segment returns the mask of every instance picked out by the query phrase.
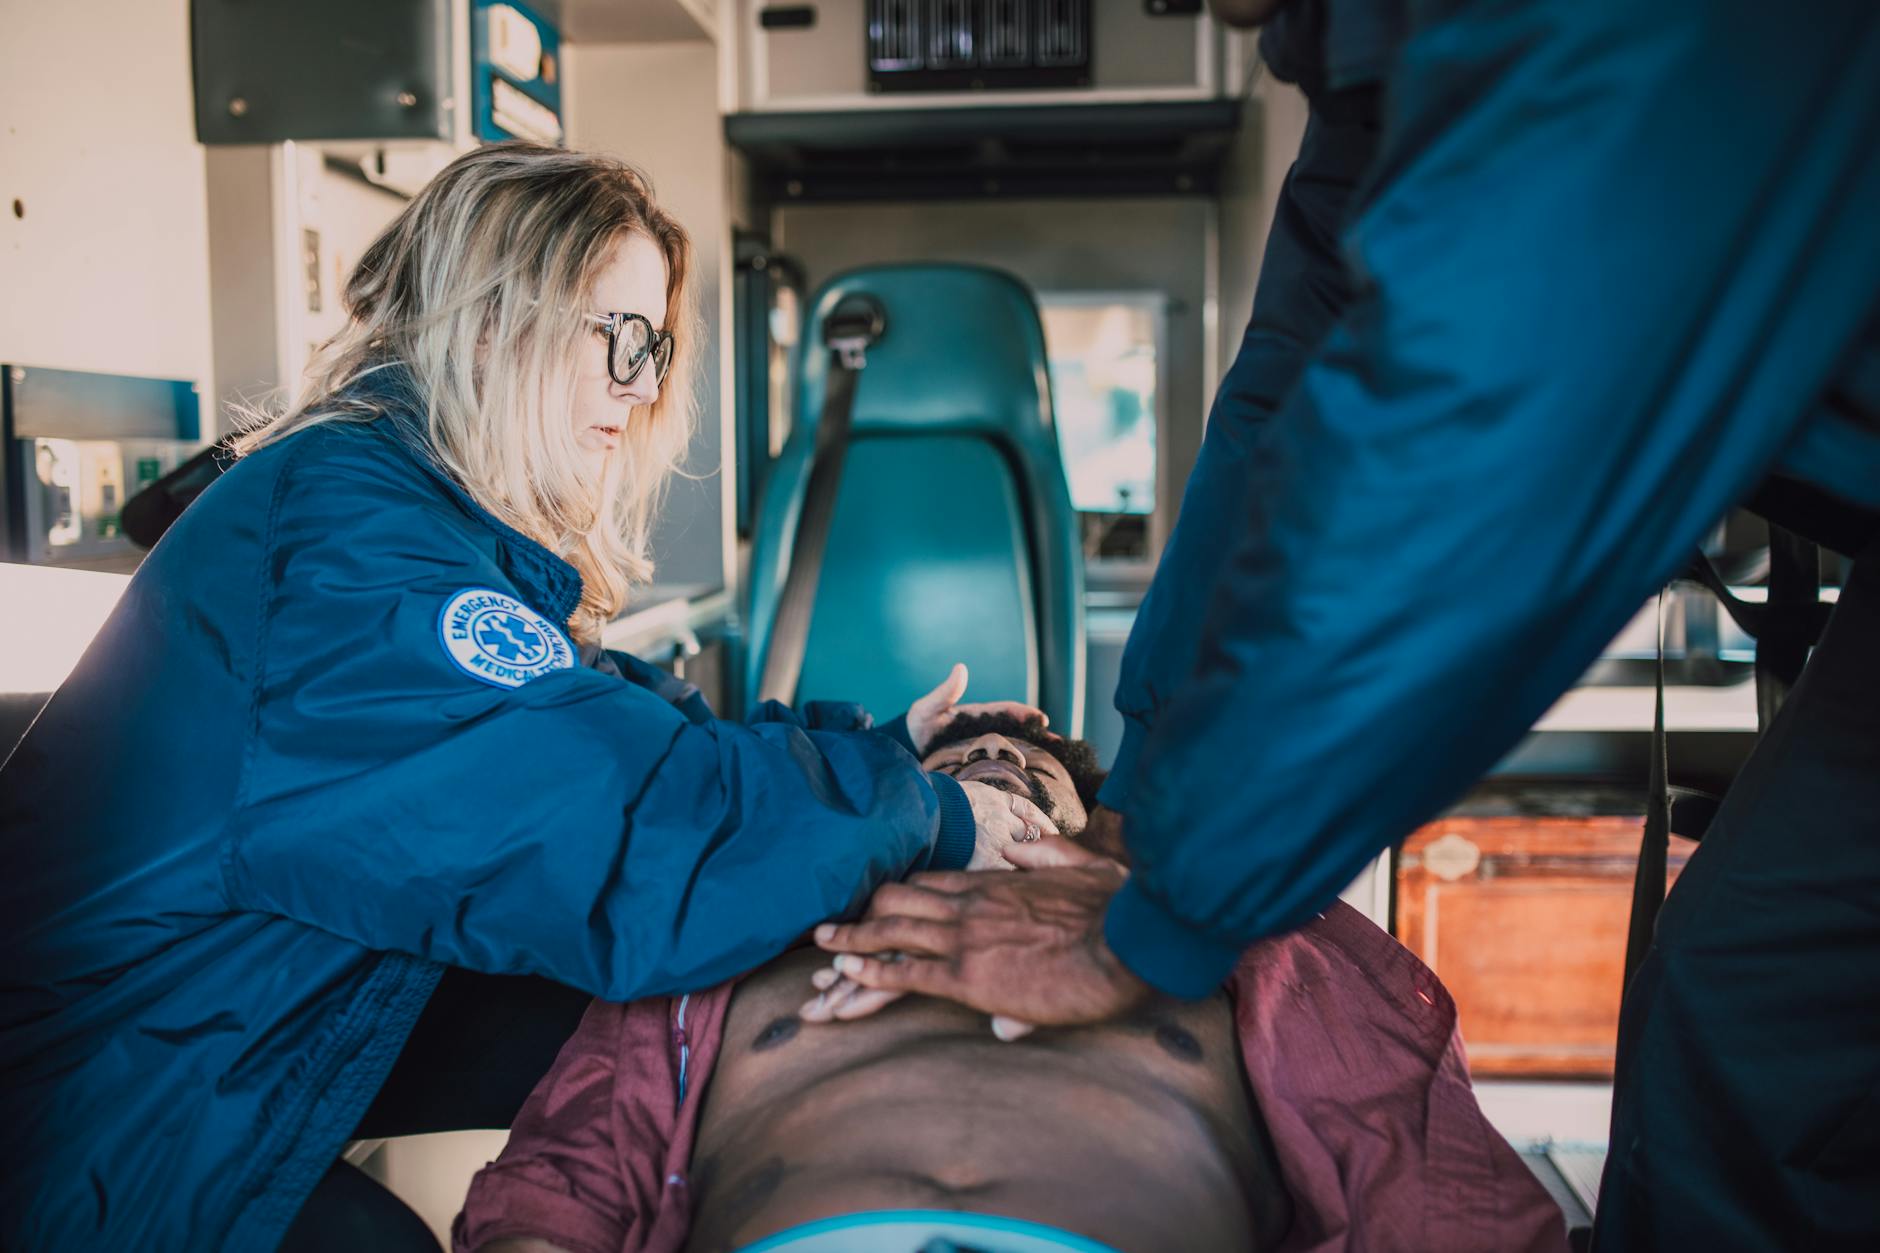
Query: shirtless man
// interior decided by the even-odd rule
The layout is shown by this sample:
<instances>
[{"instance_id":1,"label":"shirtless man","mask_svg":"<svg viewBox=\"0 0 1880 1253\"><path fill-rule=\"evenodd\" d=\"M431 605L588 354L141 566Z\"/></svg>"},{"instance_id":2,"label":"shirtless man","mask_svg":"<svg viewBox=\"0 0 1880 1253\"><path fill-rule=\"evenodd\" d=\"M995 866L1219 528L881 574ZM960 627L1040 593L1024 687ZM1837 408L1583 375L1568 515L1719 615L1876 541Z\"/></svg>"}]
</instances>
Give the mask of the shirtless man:
<instances>
[{"instance_id":1,"label":"shirtless man","mask_svg":"<svg viewBox=\"0 0 1880 1253\"><path fill-rule=\"evenodd\" d=\"M1349 911L1322 919L1322 933L1272 942L1263 967L1248 959L1227 990L1200 1002L1148 1001L1132 1015L1097 1027L1038 1031L1016 1045L993 1038L985 1017L948 1002L912 997L855 1023L807 1022L798 1009L826 954L797 949L733 985L671 1001L595 1006L518 1119L504 1155L477 1177L455 1231L455 1248L493 1253L779 1250L1029 1253L1040 1250L1245 1251L1293 1248L1563 1249L1560 1213L1473 1107L1453 1037L1453 1007L1410 955ZM1033 798L1067 837L1083 833L1099 776L1089 750L1008 718L956 723L923 764ZM1430 1153L1424 1133L1444 1106L1469 1143L1469 1180ZM1294 1003L1313 986L1347 989L1327 1015ZM1397 1242L1322 1242L1337 1229L1394 1231ZM1453 1201L1459 1226L1427 1213L1431 1188ZM1396 980L1421 999L1386 1005L1373 987ZM1314 1104L1330 1097L1355 1102L1344 1122ZM1410 1035L1432 1042L1416 1060L1400 1055ZM1363 1150L1381 1133L1393 1144L1387 1161ZM1326 1049L1338 1055L1303 1063L1291 1054ZM1352 1029L1364 1019L1391 1020L1368 1034Z\"/></svg>"}]
</instances>

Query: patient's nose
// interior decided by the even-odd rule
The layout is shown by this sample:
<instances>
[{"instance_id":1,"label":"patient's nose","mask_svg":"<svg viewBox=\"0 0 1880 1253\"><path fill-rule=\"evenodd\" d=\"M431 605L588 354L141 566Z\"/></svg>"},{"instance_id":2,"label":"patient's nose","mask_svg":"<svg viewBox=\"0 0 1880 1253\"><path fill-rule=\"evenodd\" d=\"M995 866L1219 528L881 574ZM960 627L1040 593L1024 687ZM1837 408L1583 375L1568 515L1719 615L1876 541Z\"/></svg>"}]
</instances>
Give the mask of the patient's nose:
<instances>
[{"instance_id":1,"label":"patient's nose","mask_svg":"<svg viewBox=\"0 0 1880 1253\"><path fill-rule=\"evenodd\" d=\"M1023 768L1025 761L1024 754L1010 741L997 733L991 733L968 742L964 759L967 764L984 759L1004 760Z\"/></svg>"}]
</instances>

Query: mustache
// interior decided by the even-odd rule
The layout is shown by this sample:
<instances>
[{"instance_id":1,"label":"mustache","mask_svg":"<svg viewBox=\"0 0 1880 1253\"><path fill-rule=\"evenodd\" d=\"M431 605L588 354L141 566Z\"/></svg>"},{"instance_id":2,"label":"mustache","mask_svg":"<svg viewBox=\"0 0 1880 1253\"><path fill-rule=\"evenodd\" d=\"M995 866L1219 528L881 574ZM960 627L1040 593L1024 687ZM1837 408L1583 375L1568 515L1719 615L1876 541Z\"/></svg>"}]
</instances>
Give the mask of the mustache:
<instances>
[{"instance_id":1,"label":"mustache","mask_svg":"<svg viewBox=\"0 0 1880 1253\"><path fill-rule=\"evenodd\" d=\"M1058 823L1060 818L1059 808L1054 799L1047 791L1039 779L1028 771L1019 770L1025 780L1028 791L1027 798L1054 823ZM1008 792L1014 790L997 782L989 782L985 785L996 787L1000 790ZM963 764L953 768L949 773L956 776L965 768Z\"/></svg>"}]
</instances>

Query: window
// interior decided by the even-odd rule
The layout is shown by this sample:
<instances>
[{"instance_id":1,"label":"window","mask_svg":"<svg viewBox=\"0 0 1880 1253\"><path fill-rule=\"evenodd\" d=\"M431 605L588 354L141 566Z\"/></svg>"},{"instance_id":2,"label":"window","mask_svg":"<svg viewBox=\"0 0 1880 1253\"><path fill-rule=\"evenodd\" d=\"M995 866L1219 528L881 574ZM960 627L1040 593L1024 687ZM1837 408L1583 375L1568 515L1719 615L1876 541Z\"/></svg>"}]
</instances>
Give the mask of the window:
<instances>
[{"instance_id":1,"label":"window","mask_svg":"<svg viewBox=\"0 0 1880 1253\"><path fill-rule=\"evenodd\" d=\"M1059 441L1074 506L1082 515L1086 557L1101 559L1140 559L1148 556L1148 521L1156 507L1156 463L1160 385L1160 354L1164 317L1162 297L1151 294L1057 294L1040 296Z\"/></svg>"}]
</instances>

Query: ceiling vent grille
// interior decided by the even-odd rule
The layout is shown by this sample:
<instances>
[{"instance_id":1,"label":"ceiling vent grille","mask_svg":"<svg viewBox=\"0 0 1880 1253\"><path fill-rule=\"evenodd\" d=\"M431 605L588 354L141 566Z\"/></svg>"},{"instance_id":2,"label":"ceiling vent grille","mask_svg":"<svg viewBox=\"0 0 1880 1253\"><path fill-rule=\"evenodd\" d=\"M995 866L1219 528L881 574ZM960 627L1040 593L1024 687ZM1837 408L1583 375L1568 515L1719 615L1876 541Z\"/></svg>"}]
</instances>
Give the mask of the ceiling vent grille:
<instances>
[{"instance_id":1,"label":"ceiling vent grille","mask_svg":"<svg viewBox=\"0 0 1880 1253\"><path fill-rule=\"evenodd\" d=\"M982 44L984 63L992 67L1030 65L1030 5L1023 0L985 0L985 23Z\"/></svg>"},{"instance_id":2,"label":"ceiling vent grille","mask_svg":"<svg viewBox=\"0 0 1880 1253\"><path fill-rule=\"evenodd\" d=\"M924 67L921 49L923 23L920 16L923 0L870 0L867 27L869 63L872 71L889 73L917 71Z\"/></svg>"},{"instance_id":3,"label":"ceiling vent grille","mask_svg":"<svg viewBox=\"0 0 1880 1253\"><path fill-rule=\"evenodd\" d=\"M1090 86L1092 0L868 0L867 48L870 89L876 91L961 91Z\"/></svg>"}]
</instances>

